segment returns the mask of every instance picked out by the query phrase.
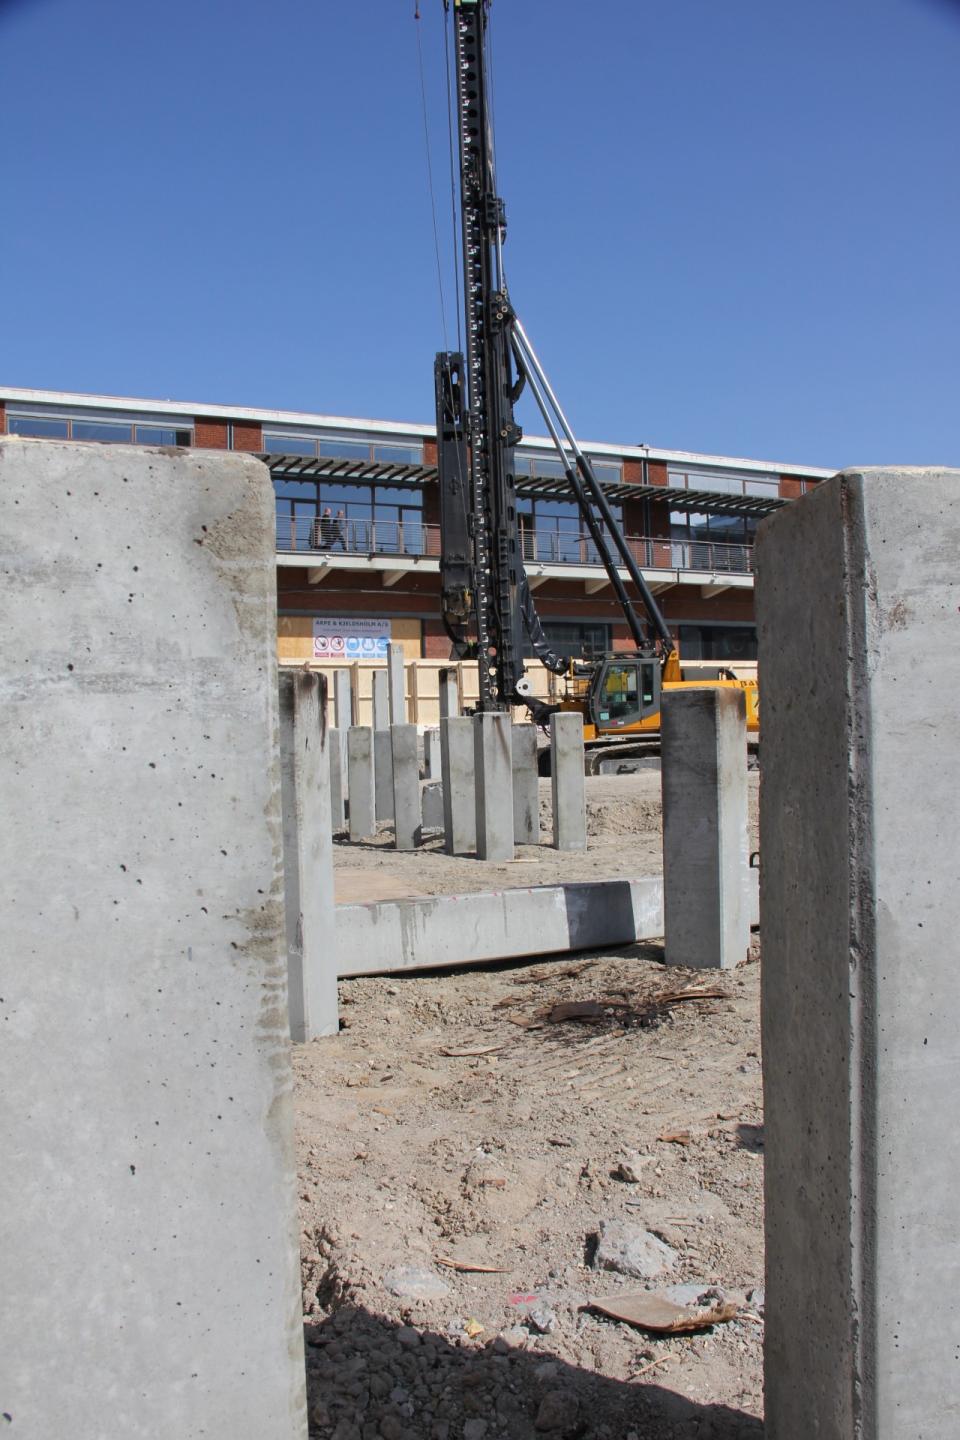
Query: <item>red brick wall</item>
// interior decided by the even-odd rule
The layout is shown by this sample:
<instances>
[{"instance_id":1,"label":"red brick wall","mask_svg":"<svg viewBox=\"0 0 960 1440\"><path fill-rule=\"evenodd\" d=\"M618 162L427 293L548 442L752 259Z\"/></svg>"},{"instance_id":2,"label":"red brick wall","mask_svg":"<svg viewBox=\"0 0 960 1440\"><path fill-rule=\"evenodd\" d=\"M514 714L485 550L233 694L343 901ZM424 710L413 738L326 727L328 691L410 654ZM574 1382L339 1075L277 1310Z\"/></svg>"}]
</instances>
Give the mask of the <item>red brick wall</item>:
<instances>
[{"instance_id":1,"label":"red brick wall","mask_svg":"<svg viewBox=\"0 0 960 1440\"><path fill-rule=\"evenodd\" d=\"M434 440L425 440L423 444L423 464L426 466L432 466L437 464L437 442Z\"/></svg>"},{"instance_id":2,"label":"red brick wall","mask_svg":"<svg viewBox=\"0 0 960 1440\"><path fill-rule=\"evenodd\" d=\"M227 422L196 419L194 430L194 444L196 448L205 448L228 449Z\"/></svg>"},{"instance_id":3,"label":"red brick wall","mask_svg":"<svg viewBox=\"0 0 960 1440\"><path fill-rule=\"evenodd\" d=\"M665 462L649 461L647 468L648 483L652 485L661 485L666 486L668 482L667 466Z\"/></svg>"},{"instance_id":4,"label":"red brick wall","mask_svg":"<svg viewBox=\"0 0 960 1440\"><path fill-rule=\"evenodd\" d=\"M780 476L779 487L779 494L781 498L788 499L798 499L803 492L803 482L798 477L790 476Z\"/></svg>"},{"instance_id":5,"label":"red brick wall","mask_svg":"<svg viewBox=\"0 0 960 1440\"><path fill-rule=\"evenodd\" d=\"M423 624L423 650L424 658L443 660L451 658L451 641L440 621L426 620Z\"/></svg>"},{"instance_id":6,"label":"red brick wall","mask_svg":"<svg viewBox=\"0 0 960 1440\"><path fill-rule=\"evenodd\" d=\"M5 403L0 400L0 435L5 434L6 432L6 424Z\"/></svg>"},{"instance_id":7,"label":"red brick wall","mask_svg":"<svg viewBox=\"0 0 960 1440\"><path fill-rule=\"evenodd\" d=\"M262 425L256 422L233 422L233 450L249 453L257 453L263 451Z\"/></svg>"}]
</instances>

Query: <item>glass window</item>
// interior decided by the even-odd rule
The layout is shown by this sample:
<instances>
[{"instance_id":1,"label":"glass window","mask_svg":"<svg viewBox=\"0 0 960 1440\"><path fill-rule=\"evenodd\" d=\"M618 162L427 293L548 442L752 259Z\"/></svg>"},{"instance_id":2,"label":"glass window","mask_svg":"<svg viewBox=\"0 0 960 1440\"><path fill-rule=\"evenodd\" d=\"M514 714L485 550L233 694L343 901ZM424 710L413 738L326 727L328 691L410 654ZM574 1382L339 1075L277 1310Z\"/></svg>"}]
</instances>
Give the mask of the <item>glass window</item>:
<instances>
[{"instance_id":1,"label":"glass window","mask_svg":"<svg viewBox=\"0 0 960 1440\"><path fill-rule=\"evenodd\" d=\"M38 438L68 438L68 422L64 420L27 416L8 415L7 429L10 434Z\"/></svg>"},{"instance_id":2,"label":"glass window","mask_svg":"<svg viewBox=\"0 0 960 1440\"><path fill-rule=\"evenodd\" d=\"M382 463L409 464L420 464L422 459L422 447L385 444L377 444L373 446L373 459Z\"/></svg>"},{"instance_id":3,"label":"glass window","mask_svg":"<svg viewBox=\"0 0 960 1440\"><path fill-rule=\"evenodd\" d=\"M401 505L406 508L422 508L423 502L423 495L421 490L396 486L375 486L373 491L375 504L379 505L384 504Z\"/></svg>"},{"instance_id":4,"label":"glass window","mask_svg":"<svg viewBox=\"0 0 960 1440\"><path fill-rule=\"evenodd\" d=\"M365 442L355 442L343 440L323 439L318 442L318 450L321 457L328 458L361 461L370 459L370 445Z\"/></svg>"},{"instance_id":5,"label":"glass window","mask_svg":"<svg viewBox=\"0 0 960 1440\"><path fill-rule=\"evenodd\" d=\"M101 422L92 422L73 420L72 425L72 438L76 440L112 443L130 443L132 435L132 427L128 424Z\"/></svg>"},{"instance_id":6,"label":"glass window","mask_svg":"<svg viewBox=\"0 0 960 1440\"><path fill-rule=\"evenodd\" d=\"M594 471L598 480L602 483L622 483L622 466L617 463L591 457Z\"/></svg>"},{"instance_id":7,"label":"glass window","mask_svg":"<svg viewBox=\"0 0 960 1440\"><path fill-rule=\"evenodd\" d=\"M141 444L165 446L176 446L184 441L177 436L183 434L174 429L158 427L137 425L135 430L137 442Z\"/></svg>"},{"instance_id":8,"label":"glass window","mask_svg":"<svg viewBox=\"0 0 960 1440\"><path fill-rule=\"evenodd\" d=\"M746 494L766 497L779 495L779 477L773 478L759 478L744 481L744 489Z\"/></svg>"},{"instance_id":9,"label":"glass window","mask_svg":"<svg viewBox=\"0 0 960 1440\"><path fill-rule=\"evenodd\" d=\"M705 623L700 625L680 624L679 629L679 645L681 658L691 660L697 659L721 661L751 661L757 659L757 639L755 627L748 625L737 626Z\"/></svg>"},{"instance_id":10,"label":"glass window","mask_svg":"<svg viewBox=\"0 0 960 1440\"><path fill-rule=\"evenodd\" d=\"M307 456L315 456L317 452L317 446L316 441L307 437L272 434L264 434L263 441L265 452L273 454L293 454Z\"/></svg>"}]
</instances>

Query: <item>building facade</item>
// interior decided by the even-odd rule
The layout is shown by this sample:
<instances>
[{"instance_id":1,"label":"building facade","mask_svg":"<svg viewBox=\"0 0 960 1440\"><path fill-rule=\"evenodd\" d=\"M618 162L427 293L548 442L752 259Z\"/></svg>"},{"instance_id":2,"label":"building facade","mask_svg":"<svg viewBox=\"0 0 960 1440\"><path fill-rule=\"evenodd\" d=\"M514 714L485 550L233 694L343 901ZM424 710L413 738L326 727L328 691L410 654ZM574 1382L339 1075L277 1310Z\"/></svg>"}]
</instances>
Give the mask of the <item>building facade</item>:
<instances>
[{"instance_id":1,"label":"building facade","mask_svg":"<svg viewBox=\"0 0 960 1440\"><path fill-rule=\"evenodd\" d=\"M439 617L439 511L435 431L433 426L280 411L0 387L0 435L234 450L261 456L271 469L275 489L279 655L286 661L376 658L387 638L402 642L408 658L447 660L451 647ZM759 519L834 473L812 467L603 443L584 444L637 560L680 646L683 661L751 666L756 656L752 563L754 535ZM582 655L631 646L626 624L548 440L524 438L515 455L522 546L528 575L547 636L562 652Z\"/></svg>"}]
</instances>

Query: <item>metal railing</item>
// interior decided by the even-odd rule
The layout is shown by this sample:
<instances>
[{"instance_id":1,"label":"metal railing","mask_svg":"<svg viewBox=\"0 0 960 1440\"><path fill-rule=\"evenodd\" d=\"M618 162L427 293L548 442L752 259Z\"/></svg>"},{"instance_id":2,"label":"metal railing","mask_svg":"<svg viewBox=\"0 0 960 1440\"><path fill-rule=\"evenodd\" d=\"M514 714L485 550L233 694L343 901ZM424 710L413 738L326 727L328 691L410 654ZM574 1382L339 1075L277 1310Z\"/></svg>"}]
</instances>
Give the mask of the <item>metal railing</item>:
<instances>
[{"instance_id":1,"label":"metal railing","mask_svg":"<svg viewBox=\"0 0 960 1440\"><path fill-rule=\"evenodd\" d=\"M440 557L440 527L420 521L391 521L345 518L325 520L306 514L277 517L277 550L285 553L411 556ZM753 549L752 545L628 536L627 541L638 564L643 568L741 574L753 573ZM602 562L591 538L547 528L521 531L521 542L525 563L600 567Z\"/></svg>"}]
</instances>

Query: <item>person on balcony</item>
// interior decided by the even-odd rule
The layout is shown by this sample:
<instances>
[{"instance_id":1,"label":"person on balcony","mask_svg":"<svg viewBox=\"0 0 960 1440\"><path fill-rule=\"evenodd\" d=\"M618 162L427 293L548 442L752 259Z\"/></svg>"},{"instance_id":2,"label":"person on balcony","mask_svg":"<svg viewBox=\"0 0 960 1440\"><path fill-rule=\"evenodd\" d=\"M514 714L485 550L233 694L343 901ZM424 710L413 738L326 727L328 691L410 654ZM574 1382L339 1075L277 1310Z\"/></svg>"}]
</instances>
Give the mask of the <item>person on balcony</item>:
<instances>
[{"instance_id":1,"label":"person on balcony","mask_svg":"<svg viewBox=\"0 0 960 1440\"><path fill-rule=\"evenodd\" d=\"M345 513L342 509L337 512L336 520L331 521L331 539L329 545L331 552L339 544L344 552L348 551L347 536L347 524Z\"/></svg>"},{"instance_id":2,"label":"person on balcony","mask_svg":"<svg viewBox=\"0 0 960 1440\"><path fill-rule=\"evenodd\" d=\"M326 506L321 517L313 522L310 544L311 548L324 550L329 548L331 540L331 532L334 523L330 508Z\"/></svg>"}]
</instances>

